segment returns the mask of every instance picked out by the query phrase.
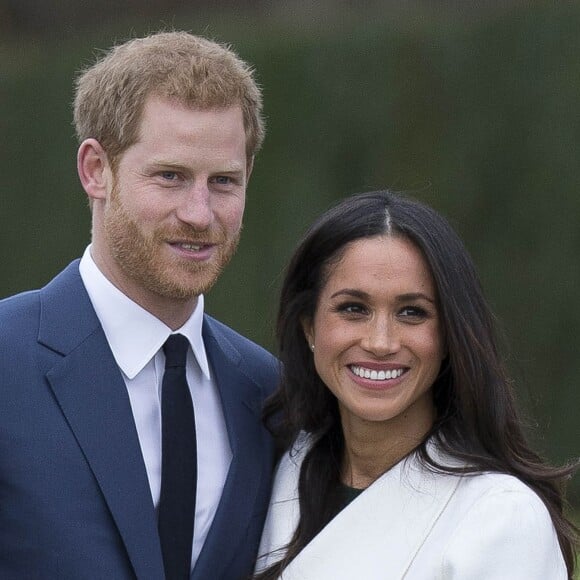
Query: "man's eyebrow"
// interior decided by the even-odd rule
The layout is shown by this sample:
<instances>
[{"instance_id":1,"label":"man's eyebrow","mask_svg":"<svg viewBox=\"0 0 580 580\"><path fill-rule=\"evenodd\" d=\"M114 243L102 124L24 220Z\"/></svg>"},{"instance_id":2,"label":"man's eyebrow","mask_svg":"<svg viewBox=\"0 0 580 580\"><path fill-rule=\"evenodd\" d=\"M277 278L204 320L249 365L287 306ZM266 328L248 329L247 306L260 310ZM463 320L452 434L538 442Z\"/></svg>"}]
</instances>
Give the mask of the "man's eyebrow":
<instances>
[{"instance_id":1,"label":"man's eyebrow","mask_svg":"<svg viewBox=\"0 0 580 580\"><path fill-rule=\"evenodd\" d=\"M185 171L191 171L192 169L187 163L172 161L171 160L158 158L151 161L149 165L153 168L160 168L179 169ZM245 165L235 162L226 162L222 165L216 164L215 169L211 171L211 174L230 173L240 173L245 171Z\"/></svg>"}]
</instances>

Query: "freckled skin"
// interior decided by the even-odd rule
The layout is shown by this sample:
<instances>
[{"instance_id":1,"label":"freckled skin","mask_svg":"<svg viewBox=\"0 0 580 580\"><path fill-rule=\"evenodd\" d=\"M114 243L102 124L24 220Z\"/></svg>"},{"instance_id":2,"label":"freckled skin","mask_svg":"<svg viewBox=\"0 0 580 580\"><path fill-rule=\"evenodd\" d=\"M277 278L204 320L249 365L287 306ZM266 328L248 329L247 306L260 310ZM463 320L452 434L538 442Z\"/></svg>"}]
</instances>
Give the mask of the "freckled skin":
<instances>
[{"instance_id":1,"label":"freckled skin","mask_svg":"<svg viewBox=\"0 0 580 580\"><path fill-rule=\"evenodd\" d=\"M313 353L316 370L338 400L346 443L359 432L374 433L373 438L387 436L392 442L417 441L431 426L434 416L431 387L438 374L445 350L438 313L436 292L429 268L420 251L405 238L382 236L358 240L349 244L342 259L331 268L327 282L321 292L313 321L305 326L306 338L316 346ZM404 368L406 372L399 378L372 383L353 374L349 367L354 364L364 366L379 368L383 365Z\"/></svg>"},{"instance_id":2,"label":"freckled skin","mask_svg":"<svg viewBox=\"0 0 580 580\"><path fill-rule=\"evenodd\" d=\"M245 202L245 191L251 165L246 156L246 140L241 107L205 111L195 110L164 99L150 97L144 109L139 140L122 154L117 170L110 178L110 185L106 197L96 200L93 207L93 257L106 276L128 296L162 319L172 318L170 312L177 304L182 310L180 318L186 318L195 306L198 295L209 290L235 251L239 239ZM183 247L184 242L197 247Z\"/></svg>"}]
</instances>

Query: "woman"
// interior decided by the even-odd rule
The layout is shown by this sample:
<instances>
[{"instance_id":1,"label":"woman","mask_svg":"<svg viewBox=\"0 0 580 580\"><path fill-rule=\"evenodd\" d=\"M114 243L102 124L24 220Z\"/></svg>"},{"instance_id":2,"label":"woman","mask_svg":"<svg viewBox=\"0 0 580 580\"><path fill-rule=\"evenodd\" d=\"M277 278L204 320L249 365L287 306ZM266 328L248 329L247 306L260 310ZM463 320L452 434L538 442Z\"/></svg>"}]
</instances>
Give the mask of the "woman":
<instances>
[{"instance_id":1,"label":"woman","mask_svg":"<svg viewBox=\"0 0 580 580\"><path fill-rule=\"evenodd\" d=\"M564 516L561 486L574 469L549 467L528 447L494 335L493 318L484 299L472 261L448 223L431 208L388 192L376 192L350 197L324 215L311 227L292 259L283 284L277 330L284 371L283 381L265 413L286 452L279 465L261 546L256 578L293 580L456 579L546 580L573 578L575 528Z\"/></svg>"}]
</instances>

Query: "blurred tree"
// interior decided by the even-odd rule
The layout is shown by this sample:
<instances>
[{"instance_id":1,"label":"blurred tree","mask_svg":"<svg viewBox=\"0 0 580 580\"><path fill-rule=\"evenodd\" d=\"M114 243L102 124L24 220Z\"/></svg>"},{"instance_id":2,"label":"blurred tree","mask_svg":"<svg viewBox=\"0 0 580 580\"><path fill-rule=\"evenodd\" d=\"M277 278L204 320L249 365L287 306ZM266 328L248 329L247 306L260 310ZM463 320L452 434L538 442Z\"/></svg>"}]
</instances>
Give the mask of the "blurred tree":
<instances>
[{"instance_id":1,"label":"blurred tree","mask_svg":"<svg viewBox=\"0 0 580 580\"><path fill-rule=\"evenodd\" d=\"M95 48L160 27L186 28L233 44L243 57L254 63L264 89L268 135L250 183L244 233L238 254L208 298L208 310L265 345L270 347L281 270L300 235L316 215L336 199L352 192L390 187L407 191L445 213L463 236L478 265L486 291L501 320L511 348L510 363L527 406L539 420L540 445L554 461L578 455L580 385L580 269L577 265L580 248L580 210L578 153L580 85L580 4L568 3L500 1L472 2L298 2L188 3L152 1L145 7L136 2L3 1L0 11L17 33L0 41L0 96L4 113L0 118L0 264L0 296L40 285L83 250L89 238L89 212L75 172L75 149L70 109L74 71L91 59ZM108 27L101 24L108 13L112 19Z\"/></svg>"}]
</instances>

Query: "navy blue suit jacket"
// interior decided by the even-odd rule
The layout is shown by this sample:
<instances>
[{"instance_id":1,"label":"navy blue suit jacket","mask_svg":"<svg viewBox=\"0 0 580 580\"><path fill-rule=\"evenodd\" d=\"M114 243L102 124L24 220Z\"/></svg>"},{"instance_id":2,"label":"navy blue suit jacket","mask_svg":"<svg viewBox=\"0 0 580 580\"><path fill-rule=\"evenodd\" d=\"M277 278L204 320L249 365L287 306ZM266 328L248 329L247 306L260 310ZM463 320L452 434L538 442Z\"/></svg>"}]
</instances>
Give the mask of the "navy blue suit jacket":
<instances>
[{"instance_id":1,"label":"navy blue suit jacket","mask_svg":"<svg viewBox=\"0 0 580 580\"><path fill-rule=\"evenodd\" d=\"M71 264L42 290L28 292L0 301L0 577L4 580L163 580L164 574L153 503L126 387L80 277L77 262ZM233 458L217 513L192 576L192 580L239 580L251 574L269 497L273 464L273 443L259 420L262 403L278 382L278 363L268 352L206 315L203 328L204 341L221 397Z\"/></svg>"}]
</instances>

